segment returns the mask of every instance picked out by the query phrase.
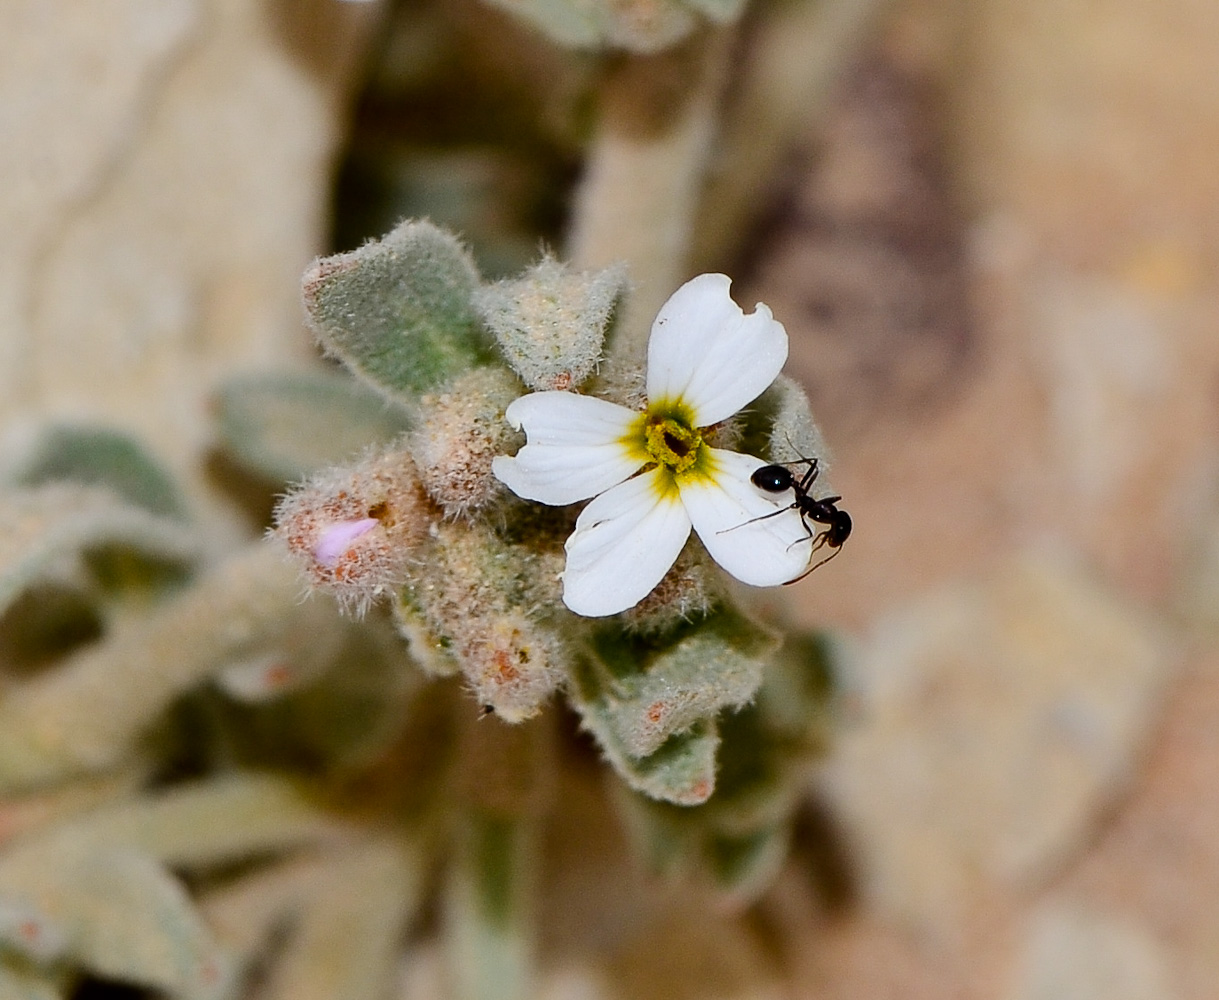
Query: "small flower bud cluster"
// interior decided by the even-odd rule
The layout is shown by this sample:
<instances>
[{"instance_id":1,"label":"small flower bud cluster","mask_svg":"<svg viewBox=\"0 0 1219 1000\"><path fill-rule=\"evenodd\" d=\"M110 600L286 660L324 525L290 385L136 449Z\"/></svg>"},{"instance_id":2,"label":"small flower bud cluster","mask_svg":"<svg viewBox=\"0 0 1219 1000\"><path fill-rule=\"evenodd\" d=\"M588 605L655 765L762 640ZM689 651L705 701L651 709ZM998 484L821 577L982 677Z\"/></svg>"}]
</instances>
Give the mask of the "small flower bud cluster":
<instances>
[{"instance_id":1,"label":"small flower bud cluster","mask_svg":"<svg viewBox=\"0 0 1219 1000\"><path fill-rule=\"evenodd\" d=\"M325 470L282 498L276 509L273 536L282 540L300 565L310 586L333 594L342 606L362 615L375 597L405 580L416 548L436 515L421 486L415 464L405 451L373 454L354 465Z\"/></svg>"},{"instance_id":2,"label":"small flower bud cluster","mask_svg":"<svg viewBox=\"0 0 1219 1000\"><path fill-rule=\"evenodd\" d=\"M424 488L449 517L465 516L485 507L502 494L504 488L491 472L492 458L517 448L520 436L505 419L504 412L509 403L521 393L519 383L508 371L492 368L477 368L458 377L446 393L422 397L420 428L409 439Z\"/></svg>"},{"instance_id":3,"label":"small flower bud cluster","mask_svg":"<svg viewBox=\"0 0 1219 1000\"><path fill-rule=\"evenodd\" d=\"M563 390L577 387L590 376L599 362L606 329L615 304L626 286L625 266L617 265L595 273L575 272L548 256L520 277L481 288L476 301L486 326L492 331L508 363L529 387L536 390Z\"/></svg>"},{"instance_id":4,"label":"small flower bud cluster","mask_svg":"<svg viewBox=\"0 0 1219 1000\"><path fill-rule=\"evenodd\" d=\"M564 646L555 632L536 618L529 578L547 571L540 564L547 558L522 547L505 544L488 530L469 523L443 522L434 526L425 563L416 569L396 615L415 652L420 651L440 673L450 661L459 666L476 699L507 721L517 722L536 714L561 681L566 660ZM556 574L561 562L549 568Z\"/></svg>"}]
</instances>

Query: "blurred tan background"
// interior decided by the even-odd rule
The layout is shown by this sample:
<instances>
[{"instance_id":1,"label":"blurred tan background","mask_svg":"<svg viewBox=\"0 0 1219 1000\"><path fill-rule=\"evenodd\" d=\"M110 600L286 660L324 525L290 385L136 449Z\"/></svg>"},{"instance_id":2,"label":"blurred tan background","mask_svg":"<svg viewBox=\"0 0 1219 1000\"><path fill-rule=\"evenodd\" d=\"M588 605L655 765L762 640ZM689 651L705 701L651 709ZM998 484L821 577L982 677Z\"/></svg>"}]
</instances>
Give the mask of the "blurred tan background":
<instances>
[{"instance_id":1,"label":"blurred tan background","mask_svg":"<svg viewBox=\"0 0 1219 1000\"><path fill-rule=\"evenodd\" d=\"M1013 1000L1200 1000L1219 995L1219 151L1218 6L1212 0L897 0L780 163L740 268L739 299L767 302L793 335L792 373L806 385L835 455L832 479L857 527L841 558L769 602L803 624L841 629L846 672L840 737L813 792L839 835L853 887L842 905L826 906L794 867L767 901L765 913L798 929L790 996L839 1000L950 997ZM298 310L298 274L326 246L331 189L380 5L329 0L8 0L0 10L0 416L8 429L46 413L103 419L139 432L182 473L200 479L208 387L225 371L309 356Z\"/></svg>"}]
</instances>

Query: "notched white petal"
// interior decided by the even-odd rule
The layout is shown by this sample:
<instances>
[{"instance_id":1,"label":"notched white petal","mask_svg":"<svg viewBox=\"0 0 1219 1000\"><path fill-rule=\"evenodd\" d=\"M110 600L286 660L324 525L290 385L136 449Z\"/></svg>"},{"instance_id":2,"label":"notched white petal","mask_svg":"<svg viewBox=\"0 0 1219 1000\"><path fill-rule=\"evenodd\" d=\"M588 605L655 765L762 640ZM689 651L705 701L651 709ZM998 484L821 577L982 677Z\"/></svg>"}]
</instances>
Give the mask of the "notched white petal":
<instances>
[{"instance_id":1,"label":"notched white petal","mask_svg":"<svg viewBox=\"0 0 1219 1000\"><path fill-rule=\"evenodd\" d=\"M768 307L759 303L753 313L745 315L729 294L731 280L723 274L703 274L686 283L665 303L653 324L648 351L647 391L650 400L679 399L693 409L696 424L703 427L727 418L760 395L777 377L787 359L788 341L784 326L774 319Z\"/></svg>"},{"instance_id":2,"label":"notched white petal","mask_svg":"<svg viewBox=\"0 0 1219 1000\"><path fill-rule=\"evenodd\" d=\"M577 520L576 529L566 543L567 561L563 576L565 605L576 613L590 617L612 615L634 606L651 592L676 559L689 534L691 521L675 492L662 489L662 470L653 470L609 489L590 503Z\"/></svg>"},{"instance_id":3,"label":"notched white petal","mask_svg":"<svg viewBox=\"0 0 1219 1000\"><path fill-rule=\"evenodd\" d=\"M509 405L504 417L517 428L525 431L528 440L515 457L497 456L491 465L494 475L519 497L552 505L564 505L587 499L623 481L642 466L645 456L624 442L641 415L617 404L593 397L558 391L545 391L520 397Z\"/></svg>"},{"instance_id":4,"label":"notched white petal","mask_svg":"<svg viewBox=\"0 0 1219 1000\"><path fill-rule=\"evenodd\" d=\"M608 443L622 436L639 417L638 413L618 404L596 397L571 392L550 390L527 394L516 399L506 407L505 417L512 426L525 431L531 443L566 445L594 445Z\"/></svg>"},{"instance_id":5,"label":"notched white petal","mask_svg":"<svg viewBox=\"0 0 1219 1000\"><path fill-rule=\"evenodd\" d=\"M724 569L742 582L755 586L775 586L793 580L808 568L811 559L812 539L797 510L790 508L795 496L789 491L777 496L760 490L750 480L751 473L767 463L752 456L715 449L711 453L715 469L713 477L680 483L681 497L700 539L714 560Z\"/></svg>"}]
</instances>

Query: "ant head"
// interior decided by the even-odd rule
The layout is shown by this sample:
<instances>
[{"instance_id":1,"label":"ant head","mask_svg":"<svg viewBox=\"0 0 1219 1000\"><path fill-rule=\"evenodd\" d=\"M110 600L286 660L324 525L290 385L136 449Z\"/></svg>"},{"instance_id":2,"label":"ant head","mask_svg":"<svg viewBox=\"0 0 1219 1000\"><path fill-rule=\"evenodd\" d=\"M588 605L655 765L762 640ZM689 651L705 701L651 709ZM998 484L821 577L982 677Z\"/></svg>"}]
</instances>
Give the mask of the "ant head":
<instances>
[{"instance_id":1,"label":"ant head","mask_svg":"<svg viewBox=\"0 0 1219 1000\"><path fill-rule=\"evenodd\" d=\"M765 491L773 493L779 493L791 488L795 481L793 475L789 469L781 465L773 464L758 468L751 476L751 482L757 487Z\"/></svg>"},{"instance_id":2,"label":"ant head","mask_svg":"<svg viewBox=\"0 0 1219 1000\"><path fill-rule=\"evenodd\" d=\"M853 527L851 518L846 511L835 509L832 521L826 533L826 544L833 548L838 548L845 542L850 535Z\"/></svg>"}]
</instances>

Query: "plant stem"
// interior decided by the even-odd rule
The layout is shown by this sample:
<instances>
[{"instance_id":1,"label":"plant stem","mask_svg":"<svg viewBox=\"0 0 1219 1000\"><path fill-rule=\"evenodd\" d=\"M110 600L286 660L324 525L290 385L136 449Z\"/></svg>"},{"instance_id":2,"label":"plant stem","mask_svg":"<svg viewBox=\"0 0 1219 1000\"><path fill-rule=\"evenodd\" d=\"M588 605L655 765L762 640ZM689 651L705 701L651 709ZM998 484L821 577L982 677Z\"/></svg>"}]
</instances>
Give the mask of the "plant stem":
<instances>
[{"instance_id":1,"label":"plant stem","mask_svg":"<svg viewBox=\"0 0 1219 1000\"><path fill-rule=\"evenodd\" d=\"M634 289L618 322L609 354L620 359L642 359L652 319L662 303L689 274L687 258L698 195L715 131L730 35L726 29L704 31L683 45L654 56L623 56L607 71L601 90L601 120L578 195L568 254L578 267L593 269L626 260Z\"/></svg>"}]
</instances>

